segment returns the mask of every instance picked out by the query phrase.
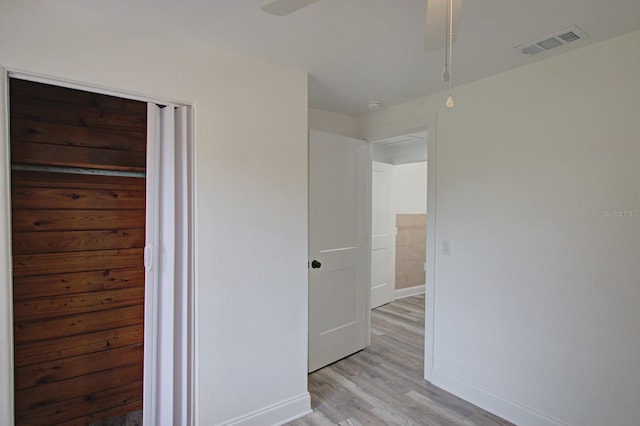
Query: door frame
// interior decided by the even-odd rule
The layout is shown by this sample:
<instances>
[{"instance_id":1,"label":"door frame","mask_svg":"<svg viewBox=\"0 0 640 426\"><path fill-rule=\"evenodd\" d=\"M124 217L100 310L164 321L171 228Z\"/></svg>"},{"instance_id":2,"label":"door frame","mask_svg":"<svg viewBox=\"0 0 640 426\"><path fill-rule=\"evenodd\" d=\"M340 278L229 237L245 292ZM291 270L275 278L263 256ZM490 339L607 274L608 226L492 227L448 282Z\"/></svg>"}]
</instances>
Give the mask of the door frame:
<instances>
[{"instance_id":1,"label":"door frame","mask_svg":"<svg viewBox=\"0 0 640 426\"><path fill-rule=\"evenodd\" d=\"M391 121L377 128L367 139L372 147L376 141L418 132L427 131L427 156L428 160L427 177L427 225L426 258L425 308L424 367L424 379L431 382L433 378L435 355L435 314L437 291L436 269L437 251L437 130L437 112L406 120Z\"/></svg>"},{"instance_id":2,"label":"door frame","mask_svg":"<svg viewBox=\"0 0 640 426\"><path fill-rule=\"evenodd\" d=\"M386 212L387 224L389 228L390 238L390 245L387 256L387 260L389 264L387 271L389 284L391 288L391 303L395 298L395 273L396 241L397 229L395 221L395 212L393 208L393 201L391 193L391 184L388 189L389 194L387 198ZM373 267L373 243L374 239L373 224L373 174L376 168L374 163L383 164L388 167L393 168L392 164L380 162L373 159L373 151L377 142L369 143L370 147L371 179L371 203L372 207L371 230L371 254L369 255L370 269ZM371 305L369 309L374 309L373 305L373 270L371 274L369 281Z\"/></svg>"},{"instance_id":3,"label":"door frame","mask_svg":"<svg viewBox=\"0 0 640 426\"><path fill-rule=\"evenodd\" d=\"M188 108L191 112L187 125L186 168L186 182L188 205L188 246L186 256L188 282L185 285L188 296L182 305L174 308L186 311L187 322L182 329L175 330L187 343L187 381L178 381L181 393L184 397L187 410L186 417L188 426L195 424L196 378L195 372L197 365L195 348L196 314L194 275L195 271L195 233L193 229L194 219L193 134L193 105L185 102L168 101L144 95L72 81L4 67L0 66L0 165L3 170L0 174L0 273L0 320L4 324L0 329L0 348L7 348L0 351L0 390L0 424L14 424L14 410L13 313L11 237L10 136L9 131L10 118L8 88L9 78L15 78L135 100L167 106L183 106ZM147 344L150 340L154 348L162 334L172 330L158 330L155 324L148 324L146 311L148 304L156 310L158 291L150 292L145 291L145 297L143 405L143 416L148 419L155 417L151 413L157 412L158 393L155 377L161 367L153 350L147 350ZM160 171L147 167L147 177L157 181ZM155 397L150 401L144 399L148 395ZM159 206L162 200L156 199L155 203ZM148 332L152 338L147 338ZM144 424L150 424L147 419Z\"/></svg>"}]
</instances>

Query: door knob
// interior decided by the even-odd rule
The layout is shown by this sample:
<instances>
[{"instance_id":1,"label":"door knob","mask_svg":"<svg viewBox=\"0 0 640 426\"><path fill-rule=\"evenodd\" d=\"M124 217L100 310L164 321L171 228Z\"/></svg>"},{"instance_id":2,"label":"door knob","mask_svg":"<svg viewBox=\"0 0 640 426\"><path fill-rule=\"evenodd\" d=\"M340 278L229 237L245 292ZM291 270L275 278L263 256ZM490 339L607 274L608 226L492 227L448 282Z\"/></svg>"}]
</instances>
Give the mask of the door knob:
<instances>
[{"instance_id":1,"label":"door knob","mask_svg":"<svg viewBox=\"0 0 640 426\"><path fill-rule=\"evenodd\" d=\"M311 262L311 266L313 269L317 269L321 267L322 266L321 262L317 261L318 260L314 260Z\"/></svg>"}]
</instances>

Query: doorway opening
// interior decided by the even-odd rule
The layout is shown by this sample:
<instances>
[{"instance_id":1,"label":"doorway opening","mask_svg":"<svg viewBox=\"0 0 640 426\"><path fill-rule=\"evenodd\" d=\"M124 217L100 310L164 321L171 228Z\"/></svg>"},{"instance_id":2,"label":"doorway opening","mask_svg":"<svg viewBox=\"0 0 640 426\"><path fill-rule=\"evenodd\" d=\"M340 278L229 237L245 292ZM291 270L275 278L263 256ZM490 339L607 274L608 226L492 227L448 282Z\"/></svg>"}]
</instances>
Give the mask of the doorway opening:
<instances>
[{"instance_id":1,"label":"doorway opening","mask_svg":"<svg viewBox=\"0 0 640 426\"><path fill-rule=\"evenodd\" d=\"M371 305L372 309L400 298L424 293L426 280L427 166L427 131L422 131L375 141L372 145L372 219L371 286Z\"/></svg>"},{"instance_id":2,"label":"doorway opening","mask_svg":"<svg viewBox=\"0 0 640 426\"><path fill-rule=\"evenodd\" d=\"M433 374L434 352L434 319L436 288L435 276L436 250L436 197L437 187L436 183L437 123L437 117L434 113L427 117L424 127L417 127L402 133L395 131L388 131L387 136L372 140L372 162L376 161L391 164L395 162L409 164L424 161L427 172L426 182L420 180L420 184L424 183L424 193L426 200L427 215L426 220L426 252L424 257L420 256L419 260L423 262L423 267L425 280L424 287L410 286L408 290L400 290L398 297L407 296L423 291L425 295L424 346L424 379L431 381ZM388 264L394 264L395 252L393 258L389 256ZM378 284L372 280L372 287ZM389 128L396 128L396 125L390 125ZM394 283L394 297L396 288Z\"/></svg>"},{"instance_id":3,"label":"doorway opening","mask_svg":"<svg viewBox=\"0 0 640 426\"><path fill-rule=\"evenodd\" d=\"M403 355L398 355L401 360L398 372L412 381L423 383L418 380L419 370L423 371L422 377L428 381L431 380L433 368L433 319L435 291L435 231L436 159L437 138L436 140L436 114L431 114L426 117L424 127L417 127L406 132L406 134L422 133L416 138L423 139L420 148L423 153L423 158L413 157L414 161L427 160L427 156L432 160L428 168L428 178L423 180L428 184L428 192L424 184L425 191L424 196L428 195L427 210L427 230L426 255L420 260L427 265L424 294L403 298L397 304L412 304L421 314L414 311L413 320L418 324L408 325L415 333L399 333L391 338L392 344L386 347L385 352L389 350L393 351L395 345L400 344L395 338L401 339L401 335L408 338L412 345L420 346L425 349L423 353L419 353L414 365L415 369L410 369L405 365L406 359ZM327 382L338 381L340 376L346 374L342 367L350 365L359 358L364 358L373 376L378 377L377 368L386 368L388 358L384 357L382 364L368 347L362 351L341 360L336 363L310 374L310 391L312 395L312 408L320 410L325 400L331 404L331 396L323 394ZM392 123L387 130L383 129L385 135L368 144L370 149L368 158L369 182L367 186L368 208L365 216L359 216L360 222L366 222L361 218L366 216L367 228L367 233L371 236L370 240L369 251L362 264L368 267L367 272L369 276L373 273L372 264L377 260L372 258L376 246L374 241L376 232L373 228L373 210L372 205L376 203L372 189L373 181L373 160L386 160L377 156L373 151L377 142L382 141L397 142L400 136L391 141L389 135L396 135L401 134L396 129L404 127L402 123ZM388 309L393 310L397 305L392 303L373 312L370 308L373 290L372 281L368 279L366 286L368 291L365 299L369 316L372 328L374 317ZM373 342L385 330L369 328L366 336ZM315 377L320 377L319 382L320 388L314 390ZM324 371L337 371L330 377L325 377ZM386 166L393 167L393 160L387 159ZM418 340L424 334L424 347ZM430 142L425 144L427 128ZM387 226L389 234L396 225ZM395 297L395 287L391 292L391 298ZM382 221L382 223L393 223L390 217L389 222ZM314 194L310 190L310 201ZM332 135L333 137L344 138L343 136ZM352 384L347 383L348 387L352 389ZM314 398L315 391L320 394ZM314 182L310 177L310 186ZM396 131L386 131L394 128ZM412 161L405 159L408 164ZM356 367L354 371L361 371ZM409 148L409 144L404 148Z\"/></svg>"}]
</instances>

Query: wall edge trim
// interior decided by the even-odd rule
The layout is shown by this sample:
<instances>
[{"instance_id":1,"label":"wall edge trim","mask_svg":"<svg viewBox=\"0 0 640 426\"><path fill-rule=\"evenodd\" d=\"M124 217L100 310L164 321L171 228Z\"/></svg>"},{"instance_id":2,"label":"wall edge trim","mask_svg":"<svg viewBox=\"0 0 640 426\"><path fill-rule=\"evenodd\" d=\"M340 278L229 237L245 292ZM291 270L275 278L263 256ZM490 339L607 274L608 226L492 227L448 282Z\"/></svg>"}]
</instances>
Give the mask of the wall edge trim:
<instances>
[{"instance_id":1,"label":"wall edge trim","mask_svg":"<svg viewBox=\"0 0 640 426\"><path fill-rule=\"evenodd\" d=\"M306 415L312 413L310 394L306 392L302 394L256 410L219 424L219 426L250 426L281 425Z\"/></svg>"},{"instance_id":2,"label":"wall edge trim","mask_svg":"<svg viewBox=\"0 0 640 426\"><path fill-rule=\"evenodd\" d=\"M420 285L401 289L396 289L394 295L394 300L400 299L417 295L424 294L426 289L426 285Z\"/></svg>"},{"instance_id":3,"label":"wall edge trim","mask_svg":"<svg viewBox=\"0 0 640 426\"><path fill-rule=\"evenodd\" d=\"M556 418L549 414L540 411L521 402L477 385L470 381L448 372L440 368L434 368L432 384L441 388L492 413L516 424L528 425L533 424L543 426L569 426L569 423Z\"/></svg>"}]
</instances>

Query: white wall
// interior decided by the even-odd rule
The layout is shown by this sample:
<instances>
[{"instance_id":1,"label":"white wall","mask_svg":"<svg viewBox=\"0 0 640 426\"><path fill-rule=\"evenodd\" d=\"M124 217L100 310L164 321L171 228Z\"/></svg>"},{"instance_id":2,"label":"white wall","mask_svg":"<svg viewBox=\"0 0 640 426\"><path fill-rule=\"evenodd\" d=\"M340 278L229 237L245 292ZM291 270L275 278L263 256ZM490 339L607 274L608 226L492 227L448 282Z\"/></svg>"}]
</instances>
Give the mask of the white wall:
<instances>
[{"instance_id":1,"label":"white wall","mask_svg":"<svg viewBox=\"0 0 640 426\"><path fill-rule=\"evenodd\" d=\"M313 108L309 108L309 113L308 120L310 129L322 131L335 134L354 138L361 139L360 130L360 122L358 118L353 116L336 113Z\"/></svg>"},{"instance_id":2,"label":"white wall","mask_svg":"<svg viewBox=\"0 0 640 426\"><path fill-rule=\"evenodd\" d=\"M433 382L522 425L568 424L573 425L637 425L640 417L640 332L640 261L640 171L640 32L635 32L454 89L455 109L445 109L446 92L371 114L363 119L363 135L370 140L418 129L426 124L425 118L437 113L437 154L429 153L430 169L435 168L437 181L436 240L451 240L451 256L436 255L435 291L435 313Z\"/></svg>"},{"instance_id":3,"label":"white wall","mask_svg":"<svg viewBox=\"0 0 640 426\"><path fill-rule=\"evenodd\" d=\"M275 423L310 408L306 387L307 333L307 74L234 55L166 35L167 29L149 34L56 2L3 0L0 10L0 62L2 66L148 95L155 98L184 100L195 105L195 159L197 335L197 418L200 425L215 425L265 409L250 420L257 424ZM8 222L8 204L6 140L0 152L0 259L2 274L0 285L0 380L0 423L5 424L14 407L8 406L10 349L9 301L8 275L10 230ZM7 131L3 113L0 132L4 137Z\"/></svg>"},{"instance_id":4,"label":"white wall","mask_svg":"<svg viewBox=\"0 0 640 426\"><path fill-rule=\"evenodd\" d=\"M393 203L393 209L396 214L425 214L427 210L427 162L418 162L393 166L393 176L391 188Z\"/></svg>"}]
</instances>

